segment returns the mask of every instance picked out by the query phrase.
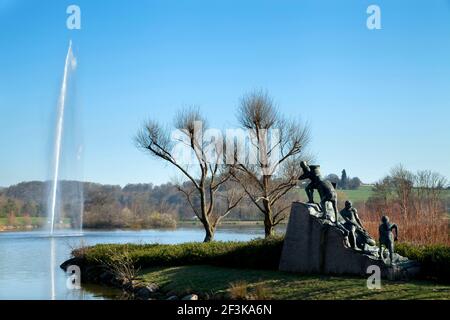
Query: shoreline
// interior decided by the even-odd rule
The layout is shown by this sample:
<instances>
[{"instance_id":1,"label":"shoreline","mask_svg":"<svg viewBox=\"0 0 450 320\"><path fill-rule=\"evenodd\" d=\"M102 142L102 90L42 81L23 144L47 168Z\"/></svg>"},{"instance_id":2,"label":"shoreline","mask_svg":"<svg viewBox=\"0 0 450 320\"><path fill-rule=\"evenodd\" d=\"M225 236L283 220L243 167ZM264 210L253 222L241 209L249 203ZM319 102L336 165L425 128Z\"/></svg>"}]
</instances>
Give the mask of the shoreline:
<instances>
[{"instance_id":1,"label":"shoreline","mask_svg":"<svg viewBox=\"0 0 450 320\"><path fill-rule=\"evenodd\" d=\"M191 221L185 220L183 221L179 221L177 227L173 228L107 228L85 228L82 230L91 231L135 231L152 230L156 230L173 231L179 229L193 227L197 228L201 228L204 226L198 221ZM224 221L218 226L218 230L223 228L258 227L263 227L263 221L244 221L232 220L230 221ZM0 233L5 232L37 231L38 231L44 228L39 225L13 226L9 225L0 225ZM63 228L70 229L70 226L67 225ZM280 226L286 226L286 223L281 223Z\"/></svg>"},{"instance_id":2,"label":"shoreline","mask_svg":"<svg viewBox=\"0 0 450 320\"><path fill-rule=\"evenodd\" d=\"M138 280L126 281L125 279L121 279L110 270L109 270L107 266L100 264L90 264L85 259L73 257L63 262L59 267L65 272L67 272L68 268L75 265L80 268L81 278L81 283L86 284L93 284L118 289L125 293L130 300L151 300L156 299L161 300L165 300L166 293L160 291L160 287L153 283L148 283L142 280Z\"/></svg>"},{"instance_id":3,"label":"shoreline","mask_svg":"<svg viewBox=\"0 0 450 320\"><path fill-rule=\"evenodd\" d=\"M0 233L3 232L15 232L26 231L30 231L35 230L40 228L40 226L36 226L28 225L26 226L21 227L13 226L0 226Z\"/></svg>"}]
</instances>

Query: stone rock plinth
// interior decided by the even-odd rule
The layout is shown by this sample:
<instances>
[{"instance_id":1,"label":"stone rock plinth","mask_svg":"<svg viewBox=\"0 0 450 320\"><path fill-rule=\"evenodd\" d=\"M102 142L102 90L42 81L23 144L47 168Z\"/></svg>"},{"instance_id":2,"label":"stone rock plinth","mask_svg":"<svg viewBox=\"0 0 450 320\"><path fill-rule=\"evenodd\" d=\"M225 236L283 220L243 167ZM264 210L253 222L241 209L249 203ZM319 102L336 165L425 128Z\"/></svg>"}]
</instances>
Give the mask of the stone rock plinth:
<instances>
[{"instance_id":1,"label":"stone rock plinth","mask_svg":"<svg viewBox=\"0 0 450 320\"><path fill-rule=\"evenodd\" d=\"M364 251L359 251L351 248L342 230L329 220L321 218L323 215L316 204L309 204L298 202L293 202L279 266L279 270L283 271L315 274L352 275L368 276L367 270L369 266L376 266L380 267L382 277L393 280L408 279L414 277L419 271L419 264L395 253L394 263L386 262L377 255L378 247L371 247Z\"/></svg>"}]
</instances>

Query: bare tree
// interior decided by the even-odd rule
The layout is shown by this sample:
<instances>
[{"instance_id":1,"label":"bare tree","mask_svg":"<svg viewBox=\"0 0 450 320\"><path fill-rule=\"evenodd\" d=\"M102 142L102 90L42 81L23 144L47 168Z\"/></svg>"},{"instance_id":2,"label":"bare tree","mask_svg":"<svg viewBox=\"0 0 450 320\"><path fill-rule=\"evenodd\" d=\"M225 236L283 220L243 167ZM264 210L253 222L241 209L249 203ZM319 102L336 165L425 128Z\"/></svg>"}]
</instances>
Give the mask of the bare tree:
<instances>
[{"instance_id":1,"label":"bare tree","mask_svg":"<svg viewBox=\"0 0 450 320\"><path fill-rule=\"evenodd\" d=\"M392 178L389 176L387 176L375 183L374 187L372 188L373 194L373 196L371 196L371 200L376 200L382 204L383 212L386 212L389 207L389 205L392 195L393 192L392 187Z\"/></svg>"},{"instance_id":2,"label":"bare tree","mask_svg":"<svg viewBox=\"0 0 450 320\"><path fill-rule=\"evenodd\" d=\"M116 248L107 247L107 253L106 258L94 258L96 262L103 266L113 275L115 279L119 281L125 286L130 287L133 285L133 281L138 279L139 275L140 267L136 265L136 259L134 259L127 245L120 250Z\"/></svg>"},{"instance_id":3,"label":"bare tree","mask_svg":"<svg viewBox=\"0 0 450 320\"><path fill-rule=\"evenodd\" d=\"M414 176L414 180L416 199L416 206L419 212L423 212L424 208L433 214L441 213L438 211L440 210L444 211L443 206L443 194L447 181L445 177L438 173L428 170L419 170Z\"/></svg>"},{"instance_id":4,"label":"bare tree","mask_svg":"<svg viewBox=\"0 0 450 320\"><path fill-rule=\"evenodd\" d=\"M237 145L234 149L234 159L231 170L234 180L240 184L247 195L264 216L265 236L270 238L274 233L274 227L285 219L291 203L282 205L283 199L296 184L301 171L299 164L301 160L308 160L303 148L308 144L310 135L308 125L303 125L298 121L288 121L280 115L272 99L265 92L254 92L244 97L241 102L237 116L242 128L246 130L250 136L249 143L251 148L254 152L254 157L242 154L244 147Z\"/></svg>"},{"instance_id":5,"label":"bare tree","mask_svg":"<svg viewBox=\"0 0 450 320\"><path fill-rule=\"evenodd\" d=\"M137 146L153 156L169 163L179 170L188 181L177 186L178 190L183 193L189 205L204 227L206 233L204 241L208 242L212 240L217 226L223 217L229 214L239 203L243 196L235 192L228 194L227 206L218 212L215 205L219 192L225 183L229 181L231 176L224 162L224 149L223 136L220 134L209 141L203 138L207 129L207 124L197 108L189 108L179 111L174 120L174 126L177 132L173 140L169 129L160 125L154 121L148 121L138 133L135 139ZM179 156L175 147L180 145L193 156L191 161Z\"/></svg>"},{"instance_id":6,"label":"bare tree","mask_svg":"<svg viewBox=\"0 0 450 320\"><path fill-rule=\"evenodd\" d=\"M414 174L406 169L400 164L392 169L391 172L393 190L397 197L399 202L402 213L406 216L408 216L409 207L412 201L414 182Z\"/></svg>"}]
</instances>

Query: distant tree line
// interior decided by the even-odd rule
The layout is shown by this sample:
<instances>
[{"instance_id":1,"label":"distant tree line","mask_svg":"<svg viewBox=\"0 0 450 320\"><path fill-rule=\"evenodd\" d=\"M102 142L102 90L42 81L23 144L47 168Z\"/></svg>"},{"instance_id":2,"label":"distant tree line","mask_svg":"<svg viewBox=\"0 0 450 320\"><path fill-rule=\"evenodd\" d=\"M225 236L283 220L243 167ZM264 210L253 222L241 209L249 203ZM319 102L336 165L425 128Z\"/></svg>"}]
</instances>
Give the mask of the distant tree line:
<instances>
[{"instance_id":1,"label":"distant tree line","mask_svg":"<svg viewBox=\"0 0 450 320\"><path fill-rule=\"evenodd\" d=\"M421 170L413 172L400 165L392 169L390 173L373 185L373 193L366 202L357 204L361 216L368 231L376 235L381 216L386 215L400 227L402 241L420 244L450 244L449 227L447 217L449 210L450 198L447 191L448 183L445 177L438 173L428 170Z\"/></svg>"},{"instance_id":2,"label":"distant tree line","mask_svg":"<svg viewBox=\"0 0 450 320\"><path fill-rule=\"evenodd\" d=\"M401 165L398 165L391 170L390 174L386 176L375 184L373 188L374 193L368 202L369 205L374 206L386 211L390 208L395 207L405 216L417 215L426 212L433 214L441 214L446 212L446 204L444 194L448 182L446 178L439 173L428 170L420 170L414 173L408 170Z\"/></svg>"},{"instance_id":3,"label":"distant tree line","mask_svg":"<svg viewBox=\"0 0 450 320\"><path fill-rule=\"evenodd\" d=\"M347 170L343 169L340 177L336 174L327 174L326 179L335 184L336 184L337 188L343 190L355 190L359 188L361 186L362 182L359 177L354 177L352 178L348 176L346 171Z\"/></svg>"},{"instance_id":4,"label":"distant tree line","mask_svg":"<svg viewBox=\"0 0 450 320\"><path fill-rule=\"evenodd\" d=\"M166 183L161 185L145 184L129 184L123 187L116 185L104 185L96 183L69 181L60 181L62 198L61 202L62 216L75 220L80 217L72 217L73 211L69 209L73 196L69 191L78 188L82 188L84 195L84 217L83 225L87 228L145 228L174 227L179 220L192 220L196 219L185 198L178 190L178 186L172 183ZM49 182L32 181L20 183L0 190L0 218L7 218L7 224L13 225L17 217L23 217L27 218L39 217L43 218L47 216ZM240 220L256 220L261 219L252 203L244 199L226 218ZM217 207L225 206L225 200L222 196L217 198Z\"/></svg>"}]
</instances>

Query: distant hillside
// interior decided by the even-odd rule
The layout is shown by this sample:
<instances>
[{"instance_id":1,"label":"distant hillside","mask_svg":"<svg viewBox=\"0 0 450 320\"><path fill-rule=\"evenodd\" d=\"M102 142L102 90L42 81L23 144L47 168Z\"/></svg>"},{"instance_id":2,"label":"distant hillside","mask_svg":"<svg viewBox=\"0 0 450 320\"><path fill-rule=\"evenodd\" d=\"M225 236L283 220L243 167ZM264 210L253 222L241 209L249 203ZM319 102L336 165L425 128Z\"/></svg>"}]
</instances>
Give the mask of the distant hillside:
<instances>
[{"instance_id":1,"label":"distant hillside","mask_svg":"<svg viewBox=\"0 0 450 320\"><path fill-rule=\"evenodd\" d=\"M27 203L38 204L44 206L47 204L51 187L51 182L33 181L30 182L24 182L11 186L0 191L0 195ZM61 200L63 204L70 202L80 194L84 195L85 199L89 199L91 195L100 192L109 194L116 197L121 191L121 186L100 185L102 184L73 181L61 181L60 184L59 189L61 196Z\"/></svg>"},{"instance_id":2,"label":"distant hillside","mask_svg":"<svg viewBox=\"0 0 450 320\"><path fill-rule=\"evenodd\" d=\"M72 181L61 181L60 185L62 216L71 218L72 212L80 212L80 210L73 210L75 205L79 207L80 203L73 200L79 199L81 194L84 199L84 225L88 227L122 227L125 221L140 225L150 213L170 214L177 219L184 220L191 220L195 215L183 196L172 183L168 183L157 186L150 184L129 184L124 187L117 185L104 185L96 183ZM33 181L23 182L0 190L0 218L6 218L13 212L15 216L43 217L47 215L48 200L51 188L51 182ZM254 220L260 218L257 210L248 203L244 203L230 214L229 218Z\"/></svg>"}]
</instances>

